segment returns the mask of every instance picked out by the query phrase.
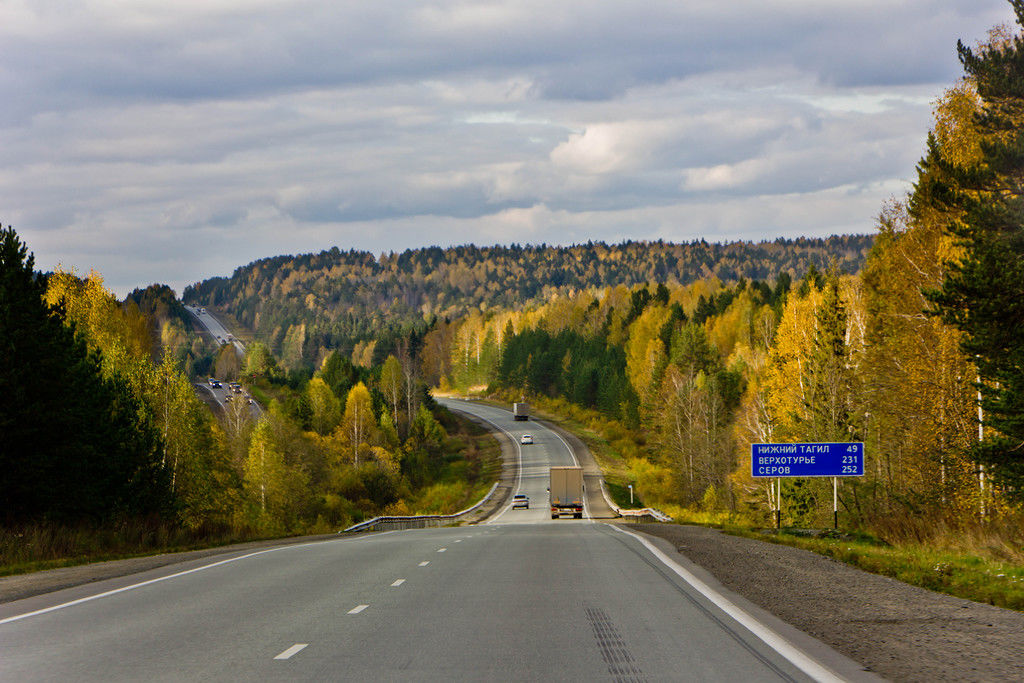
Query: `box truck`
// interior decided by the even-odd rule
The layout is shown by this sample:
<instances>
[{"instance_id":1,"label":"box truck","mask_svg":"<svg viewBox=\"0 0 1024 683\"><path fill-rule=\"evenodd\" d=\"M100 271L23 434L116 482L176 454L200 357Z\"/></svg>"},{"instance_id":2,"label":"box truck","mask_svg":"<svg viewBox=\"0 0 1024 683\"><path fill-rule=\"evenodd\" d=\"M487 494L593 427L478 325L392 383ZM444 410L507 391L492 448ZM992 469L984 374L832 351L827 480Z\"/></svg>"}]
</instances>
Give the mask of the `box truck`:
<instances>
[{"instance_id":1,"label":"box truck","mask_svg":"<svg viewBox=\"0 0 1024 683\"><path fill-rule=\"evenodd\" d=\"M529 418L529 410L527 402L517 402L513 404L513 413L515 421L527 421Z\"/></svg>"},{"instance_id":2,"label":"box truck","mask_svg":"<svg viewBox=\"0 0 1024 683\"><path fill-rule=\"evenodd\" d=\"M570 514L577 519L582 519L584 507L583 502L584 490L583 469L578 466L550 467L550 479L549 494L552 519L557 519L563 514Z\"/></svg>"}]
</instances>

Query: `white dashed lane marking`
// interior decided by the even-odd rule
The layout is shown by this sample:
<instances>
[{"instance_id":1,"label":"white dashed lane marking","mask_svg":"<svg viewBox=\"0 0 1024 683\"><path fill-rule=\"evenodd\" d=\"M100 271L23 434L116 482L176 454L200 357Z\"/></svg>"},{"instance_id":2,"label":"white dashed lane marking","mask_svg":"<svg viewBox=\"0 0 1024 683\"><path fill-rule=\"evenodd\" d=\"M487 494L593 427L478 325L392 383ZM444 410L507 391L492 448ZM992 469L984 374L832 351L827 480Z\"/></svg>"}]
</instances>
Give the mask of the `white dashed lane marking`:
<instances>
[{"instance_id":1,"label":"white dashed lane marking","mask_svg":"<svg viewBox=\"0 0 1024 683\"><path fill-rule=\"evenodd\" d=\"M348 614L358 614L370 606L366 604L362 604L357 606L354 608L348 611Z\"/></svg>"},{"instance_id":2,"label":"white dashed lane marking","mask_svg":"<svg viewBox=\"0 0 1024 683\"><path fill-rule=\"evenodd\" d=\"M397 587L402 585L405 581L405 579L398 579L392 583L390 587Z\"/></svg>"},{"instance_id":3,"label":"white dashed lane marking","mask_svg":"<svg viewBox=\"0 0 1024 683\"><path fill-rule=\"evenodd\" d=\"M275 660L287 660L308 646L306 643L299 643L292 646L274 657Z\"/></svg>"},{"instance_id":4,"label":"white dashed lane marking","mask_svg":"<svg viewBox=\"0 0 1024 683\"><path fill-rule=\"evenodd\" d=\"M423 567L428 565L431 563L428 561L421 561L418 566Z\"/></svg>"},{"instance_id":5,"label":"white dashed lane marking","mask_svg":"<svg viewBox=\"0 0 1024 683\"><path fill-rule=\"evenodd\" d=\"M446 548L441 548L436 552L441 553L446 552Z\"/></svg>"}]
</instances>

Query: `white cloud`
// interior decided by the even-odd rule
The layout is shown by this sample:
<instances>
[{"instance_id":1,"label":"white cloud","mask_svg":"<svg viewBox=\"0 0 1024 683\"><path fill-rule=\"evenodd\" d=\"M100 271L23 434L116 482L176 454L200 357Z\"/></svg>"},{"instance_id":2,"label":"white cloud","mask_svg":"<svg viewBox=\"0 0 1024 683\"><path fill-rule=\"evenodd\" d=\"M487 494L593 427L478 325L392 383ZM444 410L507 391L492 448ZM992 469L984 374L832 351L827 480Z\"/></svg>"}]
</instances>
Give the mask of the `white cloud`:
<instances>
[{"instance_id":1,"label":"white cloud","mask_svg":"<svg viewBox=\"0 0 1024 683\"><path fill-rule=\"evenodd\" d=\"M264 256L339 247L381 251L437 243L532 241L554 243L599 239L730 239L870 230L872 218L887 195L907 188L929 124L931 101L959 76L954 41L983 39L986 27L1013 18L1005 0L835 0L588 2L405 0L383 3L336 3L325 0L85 1L45 3L9 0L0 4L0 141L0 220L17 228L43 268L62 263L100 270L119 293L159 280L179 287Z\"/></svg>"}]
</instances>

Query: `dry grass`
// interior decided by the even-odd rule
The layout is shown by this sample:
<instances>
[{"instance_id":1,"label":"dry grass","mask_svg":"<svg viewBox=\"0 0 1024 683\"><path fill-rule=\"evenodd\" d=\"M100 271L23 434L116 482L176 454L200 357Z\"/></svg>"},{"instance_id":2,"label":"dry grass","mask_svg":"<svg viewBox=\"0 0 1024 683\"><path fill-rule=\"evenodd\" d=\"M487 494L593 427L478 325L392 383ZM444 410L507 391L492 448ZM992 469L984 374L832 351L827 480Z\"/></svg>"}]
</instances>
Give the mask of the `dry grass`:
<instances>
[{"instance_id":1,"label":"dry grass","mask_svg":"<svg viewBox=\"0 0 1024 683\"><path fill-rule=\"evenodd\" d=\"M99 561L210 547L271 537L248 529L210 529L190 530L165 522L153 520L125 520L115 524L102 526L86 525L29 524L16 527L0 527L0 575L10 575L51 568L76 565Z\"/></svg>"}]
</instances>

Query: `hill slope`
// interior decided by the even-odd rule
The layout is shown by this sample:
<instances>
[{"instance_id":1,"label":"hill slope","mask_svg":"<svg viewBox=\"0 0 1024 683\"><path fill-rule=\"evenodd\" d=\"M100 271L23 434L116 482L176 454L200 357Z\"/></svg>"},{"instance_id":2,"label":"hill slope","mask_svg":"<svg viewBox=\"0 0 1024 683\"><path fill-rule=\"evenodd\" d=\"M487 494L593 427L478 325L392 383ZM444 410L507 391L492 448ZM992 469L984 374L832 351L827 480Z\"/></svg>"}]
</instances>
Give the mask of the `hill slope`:
<instances>
[{"instance_id":1,"label":"hill slope","mask_svg":"<svg viewBox=\"0 0 1024 683\"><path fill-rule=\"evenodd\" d=\"M213 278L186 288L182 298L188 303L218 307L230 312L276 352L295 347L290 356L312 361L321 349L350 350L360 340L377 339L387 343L425 328L427 319L459 316L472 309L499 307L514 310L549 298L552 294L613 286L660 282L685 284L712 276L725 280L772 279L784 271L797 278L812 264L825 268L834 259L842 272L858 272L874 239L868 235L851 235L826 238L779 239L768 242L707 243L626 242L615 246L598 242L568 247L535 246L433 247L375 256L369 252L332 250L320 253L266 258L238 268L230 278Z\"/></svg>"}]
</instances>

